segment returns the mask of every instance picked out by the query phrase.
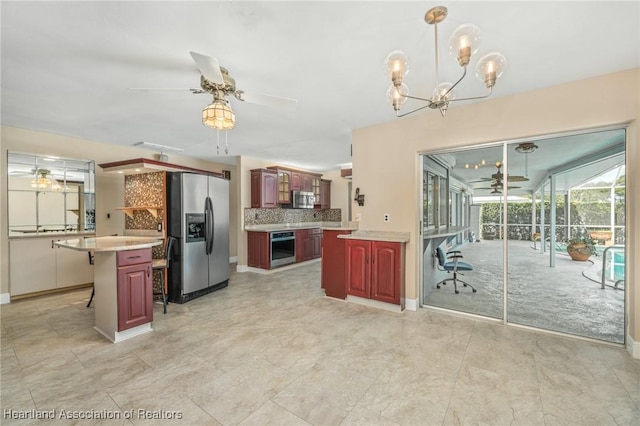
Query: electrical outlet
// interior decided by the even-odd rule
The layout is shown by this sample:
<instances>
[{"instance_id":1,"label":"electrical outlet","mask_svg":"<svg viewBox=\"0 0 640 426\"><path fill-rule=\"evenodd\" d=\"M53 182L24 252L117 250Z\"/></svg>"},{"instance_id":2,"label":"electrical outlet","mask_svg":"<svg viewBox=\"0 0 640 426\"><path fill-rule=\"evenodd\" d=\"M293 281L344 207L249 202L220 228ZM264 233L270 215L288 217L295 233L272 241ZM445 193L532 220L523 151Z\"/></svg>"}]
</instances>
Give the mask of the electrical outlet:
<instances>
[{"instance_id":1,"label":"electrical outlet","mask_svg":"<svg viewBox=\"0 0 640 426\"><path fill-rule=\"evenodd\" d=\"M390 215L387 213L385 213L383 217L384 222L389 222L390 220Z\"/></svg>"}]
</instances>

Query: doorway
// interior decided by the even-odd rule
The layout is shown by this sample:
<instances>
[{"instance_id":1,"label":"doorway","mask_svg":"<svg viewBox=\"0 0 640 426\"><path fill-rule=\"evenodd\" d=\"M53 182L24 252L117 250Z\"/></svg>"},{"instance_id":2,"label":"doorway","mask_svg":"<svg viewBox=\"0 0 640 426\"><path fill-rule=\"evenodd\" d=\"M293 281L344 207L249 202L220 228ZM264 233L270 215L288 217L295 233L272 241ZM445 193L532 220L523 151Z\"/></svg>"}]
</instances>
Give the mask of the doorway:
<instances>
[{"instance_id":1,"label":"doorway","mask_svg":"<svg viewBox=\"0 0 640 426\"><path fill-rule=\"evenodd\" d=\"M625 129L619 128L473 147L452 151L422 154L423 180L422 202L424 225L421 306L445 309L497 319L503 322L622 344L625 338L625 262ZM592 254L587 261L574 261L569 254L569 243L575 240L589 241ZM447 272L435 254L438 247L448 254L447 262L465 262L472 270L458 270L455 290L452 279L453 272ZM431 182L434 175L439 176L437 194ZM442 200L442 185L447 185L447 200ZM443 208L448 209L445 223L441 221ZM440 221L428 220L436 215Z\"/></svg>"}]
</instances>

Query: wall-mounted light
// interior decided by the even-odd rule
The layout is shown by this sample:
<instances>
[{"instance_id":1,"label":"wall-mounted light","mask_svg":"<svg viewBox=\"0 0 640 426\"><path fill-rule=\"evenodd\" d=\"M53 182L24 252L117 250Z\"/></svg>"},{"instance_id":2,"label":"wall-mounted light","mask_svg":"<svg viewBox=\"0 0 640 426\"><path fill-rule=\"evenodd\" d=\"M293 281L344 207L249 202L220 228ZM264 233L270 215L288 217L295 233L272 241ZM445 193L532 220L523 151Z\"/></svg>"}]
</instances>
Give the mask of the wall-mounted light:
<instances>
[{"instance_id":1,"label":"wall-mounted light","mask_svg":"<svg viewBox=\"0 0 640 426\"><path fill-rule=\"evenodd\" d=\"M365 196L364 194L360 194L360 189L358 188L356 188L354 201L356 201L357 202L359 206L364 206L364 202Z\"/></svg>"}]
</instances>

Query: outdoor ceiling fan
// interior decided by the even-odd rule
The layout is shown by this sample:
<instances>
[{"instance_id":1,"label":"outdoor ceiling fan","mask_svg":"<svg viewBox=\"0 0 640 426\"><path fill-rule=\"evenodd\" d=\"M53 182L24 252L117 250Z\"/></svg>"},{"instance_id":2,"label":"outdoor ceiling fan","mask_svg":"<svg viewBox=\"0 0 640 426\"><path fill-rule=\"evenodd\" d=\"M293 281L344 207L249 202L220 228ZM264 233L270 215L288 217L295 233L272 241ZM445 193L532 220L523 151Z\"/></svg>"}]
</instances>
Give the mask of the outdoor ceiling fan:
<instances>
[{"instance_id":1,"label":"outdoor ceiling fan","mask_svg":"<svg viewBox=\"0 0 640 426\"><path fill-rule=\"evenodd\" d=\"M495 184L499 182L498 186L502 187L502 180L504 179L504 175L501 170L502 166L502 162L496 162L495 164L498 171L490 176L492 177L484 178L480 178L480 180L469 182L471 183L488 182L492 182L491 187L497 186ZM507 182L522 182L529 181L528 177L523 176L511 175L506 176Z\"/></svg>"}]
</instances>

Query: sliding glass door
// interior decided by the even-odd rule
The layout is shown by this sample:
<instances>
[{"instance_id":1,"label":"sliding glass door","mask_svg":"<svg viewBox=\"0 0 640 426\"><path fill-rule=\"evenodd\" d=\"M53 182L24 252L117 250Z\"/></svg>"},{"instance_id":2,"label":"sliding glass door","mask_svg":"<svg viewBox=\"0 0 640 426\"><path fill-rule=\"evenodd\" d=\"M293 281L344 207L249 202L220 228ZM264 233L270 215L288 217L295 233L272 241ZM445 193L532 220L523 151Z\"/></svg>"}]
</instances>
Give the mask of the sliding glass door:
<instances>
[{"instance_id":1,"label":"sliding glass door","mask_svg":"<svg viewBox=\"0 0 640 426\"><path fill-rule=\"evenodd\" d=\"M423 306L446 309L500 319L504 322L617 343L624 343L625 225L625 129L610 130L538 139L534 141L513 142L442 153L424 153L423 158L423 269L421 302ZM586 260L573 259L574 243L586 243ZM448 200L443 200L443 185L447 185ZM438 249L445 254L444 262L438 260ZM447 220L443 221L443 209L447 210Z\"/></svg>"}]
</instances>

